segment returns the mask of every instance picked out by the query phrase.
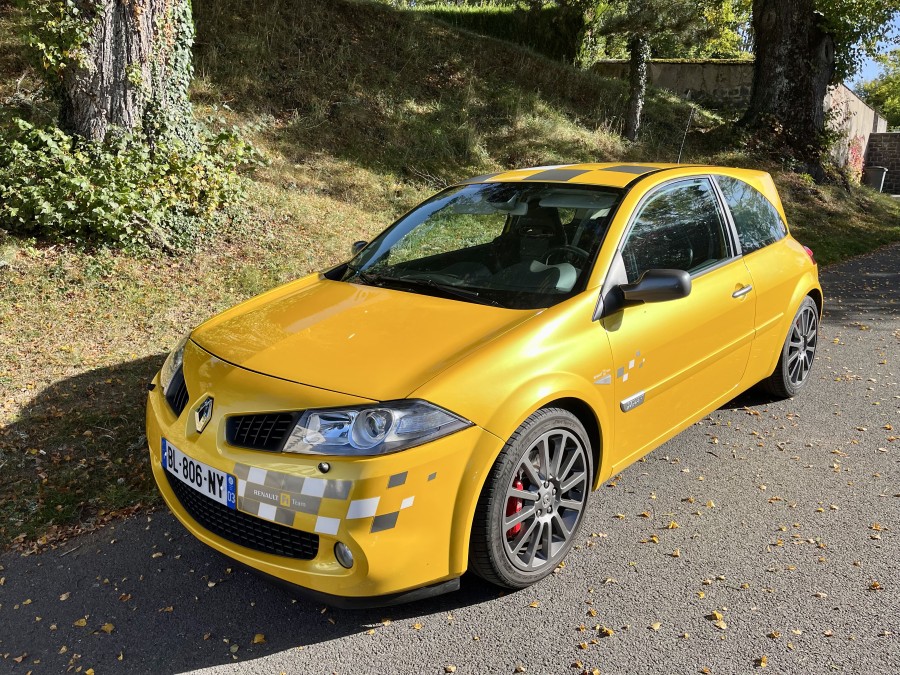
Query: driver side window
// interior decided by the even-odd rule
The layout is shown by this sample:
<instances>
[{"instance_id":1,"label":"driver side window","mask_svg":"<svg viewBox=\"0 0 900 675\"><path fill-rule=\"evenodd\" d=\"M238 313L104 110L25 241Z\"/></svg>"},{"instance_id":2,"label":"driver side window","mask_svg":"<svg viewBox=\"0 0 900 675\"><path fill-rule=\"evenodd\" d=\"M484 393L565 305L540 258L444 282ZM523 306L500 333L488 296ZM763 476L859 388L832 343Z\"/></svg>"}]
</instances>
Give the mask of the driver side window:
<instances>
[{"instance_id":1,"label":"driver side window","mask_svg":"<svg viewBox=\"0 0 900 675\"><path fill-rule=\"evenodd\" d=\"M622 248L622 255L629 283L634 283L649 269L678 269L694 274L730 257L729 246L724 230L724 220L708 179L697 178L666 185L654 193L643 205L635 218Z\"/></svg>"}]
</instances>

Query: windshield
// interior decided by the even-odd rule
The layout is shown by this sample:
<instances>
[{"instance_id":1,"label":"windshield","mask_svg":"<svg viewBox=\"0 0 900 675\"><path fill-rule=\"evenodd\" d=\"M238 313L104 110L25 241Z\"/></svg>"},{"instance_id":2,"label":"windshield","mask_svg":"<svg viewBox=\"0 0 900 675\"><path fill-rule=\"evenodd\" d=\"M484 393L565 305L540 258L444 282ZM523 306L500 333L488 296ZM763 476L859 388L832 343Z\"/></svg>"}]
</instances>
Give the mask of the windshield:
<instances>
[{"instance_id":1,"label":"windshield","mask_svg":"<svg viewBox=\"0 0 900 675\"><path fill-rule=\"evenodd\" d=\"M520 182L475 184L449 188L418 206L373 240L350 263L342 280L517 309L546 308L583 290L621 191L611 189L557 184Z\"/></svg>"}]
</instances>

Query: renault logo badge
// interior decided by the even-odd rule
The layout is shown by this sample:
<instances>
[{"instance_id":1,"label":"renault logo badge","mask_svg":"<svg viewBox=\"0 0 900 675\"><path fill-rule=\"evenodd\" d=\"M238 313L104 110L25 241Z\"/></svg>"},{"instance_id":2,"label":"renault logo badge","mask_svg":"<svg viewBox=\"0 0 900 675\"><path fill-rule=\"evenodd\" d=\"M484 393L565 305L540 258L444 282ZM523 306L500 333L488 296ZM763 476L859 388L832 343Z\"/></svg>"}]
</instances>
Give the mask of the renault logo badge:
<instances>
[{"instance_id":1,"label":"renault logo badge","mask_svg":"<svg viewBox=\"0 0 900 675\"><path fill-rule=\"evenodd\" d=\"M213 397L207 397L194 412L195 428L198 434L204 430L211 418L213 407Z\"/></svg>"}]
</instances>

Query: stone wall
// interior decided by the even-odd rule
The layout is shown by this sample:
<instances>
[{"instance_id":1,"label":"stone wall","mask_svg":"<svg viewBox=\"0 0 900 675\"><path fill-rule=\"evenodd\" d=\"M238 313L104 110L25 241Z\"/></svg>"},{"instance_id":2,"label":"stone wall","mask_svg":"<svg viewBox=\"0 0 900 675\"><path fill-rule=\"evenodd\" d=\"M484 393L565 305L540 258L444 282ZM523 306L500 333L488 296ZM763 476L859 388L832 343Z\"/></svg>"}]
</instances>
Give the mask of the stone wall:
<instances>
[{"instance_id":1,"label":"stone wall","mask_svg":"<svg viewBox=\"0 0 900 675\"><path fill-rule=\"evenodd\" d=\"M866 166L879 166L886 167L888 171L885 177L883 192L890 194L900 194L900 131L890 133L875 133L870 135L866 159Z\"/></svg>"},{"instance_id":2,"label":"stone wall","mask_svg":"<svg viewBox=\"0 0 900 675\"><path fill-rule=\"evenodd\" d=\"M711 60L707 61L653 60L649 69L649 81L655 87L668 90L715 110L741 111L749 102L753 77L753 62L745 60ZM886 131L886 121L842 84L829 90L824 103L825 110L830 111L829 124L831 128L839 130L844 140L836 143L832 150L832 157L839 166L845 166L858 178L861 173L870 133ZM601 76L622 79L628 79L628 62L621 60L603 60L593 66L594 71Z\"/></svg>"}]
</instances>

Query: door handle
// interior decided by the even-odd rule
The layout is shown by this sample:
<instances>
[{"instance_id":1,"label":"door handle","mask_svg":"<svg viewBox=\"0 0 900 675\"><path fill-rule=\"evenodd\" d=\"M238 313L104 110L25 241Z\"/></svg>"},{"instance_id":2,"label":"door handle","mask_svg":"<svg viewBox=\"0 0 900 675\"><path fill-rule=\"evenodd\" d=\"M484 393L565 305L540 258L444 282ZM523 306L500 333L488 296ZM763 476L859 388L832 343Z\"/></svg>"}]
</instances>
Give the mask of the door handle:
<instances>
[{"instance_id":1,"label":"door handle","mask_svg":"<svg viewBox=\"0 0 900 675\"><path fill-rule=\"evenodd\" d=\"M737 299L742 297L747 294L752 290L752 285L747 285L733 292L732 297Z\"/></svg>"}]
</instances>

